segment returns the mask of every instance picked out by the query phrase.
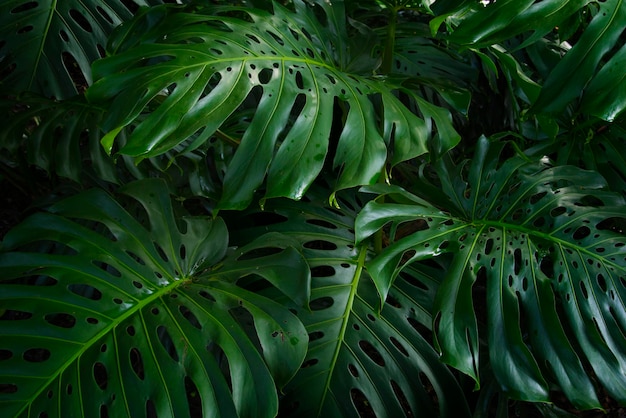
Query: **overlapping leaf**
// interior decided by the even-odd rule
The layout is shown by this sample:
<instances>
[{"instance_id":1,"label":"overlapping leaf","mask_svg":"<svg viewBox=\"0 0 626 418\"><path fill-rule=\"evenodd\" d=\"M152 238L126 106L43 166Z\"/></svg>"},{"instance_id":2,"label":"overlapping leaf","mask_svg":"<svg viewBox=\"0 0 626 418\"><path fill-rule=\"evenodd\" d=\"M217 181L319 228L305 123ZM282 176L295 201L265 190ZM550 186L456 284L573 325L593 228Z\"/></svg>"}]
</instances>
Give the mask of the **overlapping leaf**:
<instances>
[{"instance_id":1,"label":"overlapping leaf","mask_svg":"<svg viewBox=\"0 0 626 418\"><path fill-rule=\"evenodd\" d=\"M63 1L43 0L30 1L16 0L7 0L0 3L0 54L3 58L0 64L3 76L0 80L5 91L29 91L60 99L71 97L92 82L90 63L103 56L108 36L114 27L133 15L121 0L96 1L92 0L67 0ZM158 0L135 0L125 3L134 6L162 3Z\"/></svg>"},{"instance_id":2,"label":"overlapping leaf","mask_svg":"<svg viewBox=\"0 0 626 418\"><path fill-rule=\"evenodd\" d=\"M535 105L537 112L559 112L573 101L582 98L582 110L587 113L611 121L623 110L626 99L626 92L623 87L624 74L623 70L624 52L622 33L624 29L623 23L626 19L626 3L622 0L608 0L599 3L599 10L574 46L563 58L546 79L541 93ZM612 54L613 48L621 48L617 53Z\"/></svg>"},{"instance_id":3,"label":"overlapping leaf","mask_svg":"<svg viewBox=\"0 0 626 418\"><path fill-rule=\"evenodd\" d=\"M81 96L60 102L35 95L25 95L15 100L4 99L0 105L5 110L0 120L4 127L0 135L0 147L12 153L25 152L29 163L45 170L49 173L55 173L60 176L79 181L83 170L83 161L88 159L99 178L110 181L116 181L116 175L113 163L100 144L100 124L103 114L102 109L88 105Z\"/></svg>"},{"instance_id":4,"label":"overlapping leaf","mask_svg":"<svg viewBox=\"0 0 626 418\"><path fill-rule=\"evenodd\" d=\"M604 191L605 180L597 174L570 166L551 167L547 162L533 163L519 156L504 158L502 144L490 144L483 138L471 163L455 167L442 162L437 170L441 184L437 188L423 184L424 193L444 193L447 199L444 211L401 189L380 187L372 191L389 194L397 201L388 203L370 202L359 215L356 225L357 237L360 242L390 222L392 243L367 266L383 299L406 261L428 259L447 252L453 256L447 274L440 285L435 303L435 335L444 360L477 379L479 373L480 337L486 337L490 365L502 388L514 398L537 401L548 400L548 381L556 382L577 408L599 407L592 378L597 379L613 397L623 402L626 389L625 317L626 277L625 237L622 228L625 221L624 200L620 195ZM419 223L419 231L394 241L398 225L407 222ZM486 324L486 334L479 335L478 322Z\"/></svg>"},{"instance_id":5,"label":"overlapping leaf","mask_svg":"<svg viewBox=\"0 0 626 418\"><path fill-rule=\"evenodd\" d=\"M269 230L281 232L300 242L313 272L310 309L302 309L283 297L276 298L282 304L292 307L306 326L309 336L309 349L301 369L285 388L281 406L281 415L300 417L419 416L469 416L460 388L450 372L440 361L428 340L431 321L430 311L441 273L438 268L419 266L409 269L394 284L380 313L376 290L364 268L368 248L353 246L354 235L352 231L355 212L363 204L353 198L340 199L341 212L324 206L326 192L310 192L299 202L277 200L269 202L265 212L254 211L236 219L241 229L233 231L234 240L255 236Z\"/></svg>"},{"instance_id":6,"label":"overlapping leaf","mask_svg":"<svg viewBox=\"0 0 626 418\"><path fill-rule=\"evenodd\" d=\"M422 119L410 111L393 93L394 86L372 75L373 67L365 74L350 72L352 68L366 71L351 60L341 3L331 7L322 2L327 24L322 25L307 5L297 0L295 13L276 5L273 13L250 9L236 9L236 13L247 18L233 17L233 9L202 9L191 14L175 8L153 8L138 20L123 27L112 40L111 47L115 54L95 64L94 71L98 80L86 94L90 100L107 103L111 110L105 125L106 132L105 145L112 146L116 132L124 126L135 123L136 127L120 153L142 158L161 154L196 134L192 147L197 146L212 136L230 116L241 110L254 109L254 113L225 176L220 208L243 208L249 204L253 194L267 174L267 197L300 198L320 172L327 157L340 172L335 189L371 183L378 177L390 151L398 162L426 153L427 127ZM393 127L401 123L412 127L394 135ZM370 96L380 97L381 106L375 106ZM136 118L145 111L151 112L137 124ZM138 34L135 27L143 28Z\"/></svg>"},{"instance_id":7,"label":"overlapping leaf","mask_svg":"<svg viewBox=\"0 0 626 418\"><path fill-rule=\"evenodd\" d=\"M459 8L458 27L454 29L450 39L461 44L470 45L474 47L484 47L499 43L520 34L532 31L532 35L525 40L526 45L530 44L551 32L562 22L592 1L593 0L545 0L541 1L531 0L499 0L486 2L472 2L468 10L466 2L459 2Z\"/></svg>"},{"instance_id":8,"label":"overlapping leaf","mask_svg":"<svg viewBox=\"0 0 626 418\"><path fill-rule=\"evenodd\" d=\"M246 276L262 277L301 305L307 302L310 277L309 268L299 252L285 245L285 239L274 235L241 248L225 258L229 238L222 219L190 218L176 219L164 181L136 181L123 190L132 197L126 209L103 191L85 192L54 205L50 212L33 216L7 234L0 257L0 335L0 409L5 417L37 417L100 416L131 417L151 415L166 416L275 416L279 404L275 388L283 386L297 370L305 356L308 338L302 323L284 307L241 286L237 283ZM52 251L34 251L46 244ZM270 255L257 253L270 247Z\"/></svg>"}]
</instances>

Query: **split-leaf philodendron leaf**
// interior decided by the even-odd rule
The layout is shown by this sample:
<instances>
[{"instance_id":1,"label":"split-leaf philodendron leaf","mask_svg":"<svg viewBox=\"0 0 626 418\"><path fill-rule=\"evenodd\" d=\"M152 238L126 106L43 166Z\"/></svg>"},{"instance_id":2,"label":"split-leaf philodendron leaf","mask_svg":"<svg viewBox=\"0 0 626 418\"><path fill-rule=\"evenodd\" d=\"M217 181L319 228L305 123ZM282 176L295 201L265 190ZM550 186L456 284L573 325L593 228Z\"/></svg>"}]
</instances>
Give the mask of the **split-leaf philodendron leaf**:
<instances>
[{"instance_id":1,"label":"split-leaf philodendron leaf","mask_svg":"<svg viewBox=\"0 0 626 418\"><path fill-rule=\"evenodd\" d=\"M600 407L593 381L597 379L611 395L622 402L626 401L624 381L626 370L625 336L626 262L624 198L605 189L606 181L596 173L569 166L551 166L548 161L530 162L523 156L505 157L503 143L491 144L483 137L472 160L458 166L441 161L436 170L439 178L438 189L425 182L418 187L445 195L447 202L438 208L398 187L376 186L368 191L388 195L384 202L371 201L358 216L356 227L358 241L362 241L389 223L391 244L367 265L383 301L400 270L413 261L429 259L447 253L451 258L448 270L439 287L433 311L435 337L443 360L479 381L479 357L482 350L488 350L488 361L499 384L513 398L538 401L549 400L549 382L556 382L574 405L580 408ZM411 224L416 232L406 236L397 233L401 224ZM486 325L484 336L480 333L479 323ZM478 343L481 336L486 339L486 347Z\"/></svg>"},{"instance_id":2,"label":"split-leaf philodendron leaf","mask_svg":"<svg viewBox=\"0 0 626 418\"><path fill-rule=\"evenodd\" d=\"M60 99L71 97L92 83L91 63L104 55L108 36L115 27L132 16L132 11L140 6L163 3L159 0L135 0L131 1L111 0L39 0L35 1L13 0L4 0L0 4L0 85L6 91L29 91Z\"/></svg>"},{"instance_id":3,"label":"split-leaf philodendron leaf","mask_svg":"<svg viewBox=\"0 0 626 418\"><path fill-rule=\"evenodd\" d=\"M212 138L228 120L243 110L253 110L247 127L236 140L239 144L225 175L219 209L243 209L252 201L253 195L267 176L266 197L301 198L328 160L338 172L335 190L376 182L387 159L394 164L426 153L430 131L426 122L400 101L390 80L375 74L376 65L351 63L347 22L341 1L331 6L322 1L317 2L327 17L326 24L321 24L308 4L295 0L296 13L275 3L273 13L252 9L200 9L190 13L180 7L155 7L120 28L109 44L111 56L94 63L95 84L87 91L87 98L98 103L107 103L111 109L106 119L103 143L110 151L114 145L116 134L127 126L135 128L120 153L142 158L159 155L192 137L190 148L198 147ZM443 131L454 132L448 119L430 111ZM445 152L459 141L458 135L448 135L440 140Z\"/></svg>"},{"instance_id":4,"label":"split-leaf philodendron leaf","mask_svg":"<svg viewBox=\"0 0 626 418\"><path fill-rule=\"evenodd\" d=\"M136 417L154 414L183 417L200 412L205 417L274 417L279 407L276 389L285 385L298 370L306 353L308 338L304 325L285 307L240 285L240 280L248 276L263 278L300 306L307 304L311 278L308 264L284 237L272 234L228 254L228 233L221 218L176 217L164 181L150 180L132 183L124 188L126 207L100 189L85 192L53 205L48 213L35 214L6 235L0 255L0 409L4 417ZM258 253L269 247L272 253Z\"/></svg>"},{"instance_id":5,"label":"split-leaf philodendron leaf","mask_svg":"<svg viewBox=\"0 0 626 418\"><path fill-rule=\"evenodd\" d=\"M310 309L303 309L282 295L273 298L283 305L290 307L303 322L309 334L309 344L306 358L300 370L284 389L280 408L282 416L305 417L419 416L466 417L470 415L460 387L449 370L439 359L430 342L431 312L433 299L439 285L441 270L432 267L416 266L407 270L391 287L383 309L379 313L378 296L374 284L364 268L365 262L371 255L366 246L354 247L354 220L363 203L346 193L341 193L338 201L343 208L341 212L327 206L324 191L310 190L301 203L283 199L269 201L264 211L251 210L237 216L238 228L231 233L235 242L269 231L278 232L300 242L302 252L311 267L312 281ZM270 294L278 294L272 288Z\"/></svg>"}]
</instances>

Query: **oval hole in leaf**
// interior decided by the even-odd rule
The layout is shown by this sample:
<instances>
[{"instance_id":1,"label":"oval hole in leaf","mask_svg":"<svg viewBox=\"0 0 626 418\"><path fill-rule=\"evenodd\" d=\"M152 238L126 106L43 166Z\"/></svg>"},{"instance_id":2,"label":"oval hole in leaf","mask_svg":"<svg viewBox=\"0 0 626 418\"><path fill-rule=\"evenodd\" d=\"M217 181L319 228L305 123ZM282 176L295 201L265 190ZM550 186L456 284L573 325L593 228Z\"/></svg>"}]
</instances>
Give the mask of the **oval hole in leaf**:
<instances>
[{"instance_id":1,"label":"oval hole in leaf","mask_svg":"<svg viewBox=\"0 0 626 418\"><path fill-rule=\"evenodd\" d=\"M402 308L402 306L400 302L393 296L390 294L387 296L386 303L395 308Z\"/></svg>"},{"instance_id":2,"label":"oval hole in leaf","mask_svg":"<svg viewBox=\"0 0 626 418\"><path fill-rule=\"evenodd\" d=\"M0 349L0 361L6 360L11 358L13 356L13 352L9 350L5 349ZM1 393L2 393L1 389L0 392Z\"/></svg>"},{"instance_id":3,"label":"oval hole in leaf","mask_svg":"<svg viewBox=\"0 0 626 418\"><path fill-rule=\"evenodd\" d=\"M23 354L23 358L25 361L37 363L46 361L51 357L51 353L48 349L42 348L33 348L26 350Z\"/></svg>"},{"instance_id":4,"label":"oval hole in leaf","mask_svg":"<svg viewBox=\"0 0 626 418\"><path fill-rule=\"evenodd\" d=\"M4 311L2 315L0 315L0 320L25 320L30 319L33 315L32 313L24 311L9 309L8 309Z\"/></svg>"},{"instance_id":5,"label":"oval hole in leaf","mask_svg":"<svg viewBox=\"0 0 626 418\"><path fill-rule=\"evenodd\" d=\"M101 406L100 404L99 414L99 418L109 418L108 409L108 408L106 405L102 404Z\"/></svg>"},{"instance_id":6,"label":"oval hole in leaf","mask_svg":"<svg viewBox=\"0 0 626 418\"><path fill-rule=\"evenodd\" d=\"M143 360L140 351L136 348L132 348L129 353L129 357L131 366L134 372L140 380L144 380L145 375L144 368Z\"/></svg>"},{"instance_id":7,"label":"oval hole in leaf","mask_svg":"<svg viewBox=\"0 0 626 418\"><path fill-rule=\"evenodd\" d=\"M607 286L606 281L604 277L600 272L597 276L597 279L598 285L604 293L605 292L607 291Z\"/></svg>"},{"instance_id":8,"label":"oval hole in leaf","mask_svg":"<svg viewBox=\"0 0 626 418\"><path fill-rule=\"evenodd\" d=\"M351 399L360 417L366 418L367 417L375 417L377 416L367 398L363 393L363 392L356 388L351 388L350 393Z\"/></svg>"},{"instance_id":9,"label":"oval hole in leaf","mask_svg":"<svg viewBox=\"0 0 626 418\"><path fill-rule=\"evenodd\" d=\"M586 284L585 283L582 279L579 283L583 297L587 300L589 296Z\"/></svg>"},{"instance_id":10,"label":"oval hole in leaf","mask_svg":"<svg viewBox=\"0 0 626 418\"><path fill-rule=\"evenodd\" d=\"M70 314L64 313L56 313L52 314L47 314L44 319L49 323L56 326L64 328L71 328L75 326L76 322L76 317Z\"/></svg>"},{"instance_id":11,"label":"oval hole in leaf","mask_svg":"<svg viewBox=\"0 0 626 418\"><path fill-rule=\"evenodd\" d=\"M126 253L134 260L138 263L142 265L145 265L145 262L138 256L134 253L130 251L126 250Z\"/></svg>"},{"instance_id":12,"label":"oval hole in leaf","mask_svg":"<svg viewBox=\"0 0 626 418\"><path fill-rule=\"evenodd\" d=\"M109 274L113 275L115 277L119 278L122 276L121 272L111 265L107 263L96 260L93 260L92 263L93 264L97 267L106 272Z\"/></svg>"},{"instance_id":13,"label":"oval hole in leaf","mask_svg":"<svg viewBox=\"0 0 626 418\"><path fill-rule=\"evenodd\" d=\"M170 335L165 326L162 325L157 328L157 333L159 341L165 350L172 359L177 362L179 361L179 357L175 347L174 342Z\"/></svg>"},{"instance_id":14,"label":"oval hole in leaf","mask_svg":"<svg viewBox=\"0 0 626 418\"><path fill-rule=\"evenodd\" d=\"M580 240L585 238L591 234L591 229L586 226L582 226L578 228L577 228L572 237L576 240Z\"/></svg>"},{"instance_id":15,"label":"oval hole in leaf","mask_svg":"<svg viewBox=\"0 0 626 418\"><path fill-rule=\"evenodd\" d=\"M146 402L146 418L158 418L156 407L154 403L150 398Z\"/></svg>"},{"instance_id":16,"label":"oval hole in leaf","mask_svg":"<svg viewBox=\"0 0 626 418\"><path fill-rule=\"evenodd\" d=\"M96 9L99 14L106 20L111 24L115 23L114 22L112 18L110 16L102 7L98 6L96 6Z\"/></svg>"},{"instance_id":17,"label":"oval hole in leaf","mask_svg":"<svg viewBox=\"0 0 626 418\"><path fill-rule=\"evenodd\" d=\"M391 380L390 383L394 393L406 417L410 417L414 416L409 403L405 395L398 384L393 380Z\"/></svg>"},{"instance_id":18,"label":"oval hole in leaf","mask_svg":"<svg viewBox=\"0 0 626 418\"><path fill-rule=\"evenodd\" d=\"M0 383L0 393L7 394L16 393L18 390L18 386L14 384L12 384Z\"/></svg>"},{"instance_id":19,"label":"oval hole in leaf","mask_svg":"<svg viewBox=\"0 0 626 418\"><path fill-rule=\"evenodd\" d=\"M108 384L108 375L107 370L104 364L100 362L96 362L93 367L93 374L94 380L100 389L105 390Z\"/></svg>"},{"instance_id":20,"label":"oval hole in leaf","mask_svg":"<svg viewBox=\"0 0 626 418\"><path fill-rule=\"evenodd\" d=\"M372 344L365 340L361 340L358 344L363 351L373 362L382 367L385 367L385 362L382 356L376 348Z\"/></svg>"},{"instance_id":21,"label":"oval hole in leaf","mask_svg":"<svg viewBox=\"0 0 626 418\"><path fill-rule=\"evenodd\" d=\"M390 336L390 340L395 347L404 355L407 357L409 357L409 353L408 352L405 348L397 339L392 336Z\"/></svg>"},{"instance_id":22,"label":"oval hole in leaf","mask_svg":"<svg viewBox=\"0 0 626 418\"><path fill-rule=\"evenodd\" d=\"M555 218L564 214L568 210L564 207L559 207L555 208L550 211L550 215Z\"/></svg>"},{"instance_id":23,"label":"oval hole in leaf","mask_svg":"<svg viewBox=\"0 0 626 418\"><path fill-rule=\"evenodd\" d=\"M71 18L84 30L87 32L92 33L93 29L91 25L87 19L78 11L74 9L70 9L69 13Z\"/></svg>"},{"instance_id":24,"label":"oval hole in leaf","mask_svg":"<svg viewBox=\"0 0 626 418\"><path fill-rule=\"evenodd\" d=\"M258 79L260 83L264 85L267 84L271 81L273 74L273 70L270 68L263 68L258 74Z\"/></svg>"},{"instance_id":25,"label":"oval hole in leaf","mask_svg":"<svg viewBox=\"0 0 626 418\"><path fill-rule=\"evenodd\" d=\"M314 342L312 341L318 340L324 337L324 332L320 331L315 331L310 333L309 334L309 343Z\"/></svg>"},{"instance_id":26,"label":"oval hole in leaf","mask_svg":"<svg viewBox=\"0 0 626 418\"><path fill-rule=\"evenodd\" d=\"M336 272L334 268L330 266L322 265L324 266L320 266L312 267L311 270L311 276L321 278L326 277L330 277L334 276Z\"/></svg>"},{"instance_id":27,"label":"oval hole in leaf","mask_svg":"<svg viewBox=\"0 0 626 418\"><path fill-rule=\"evenodd\" d=\"M189 376L185 376L184 382L186 395L189 408L190 418L203 418L201 396L195 383Z\"/></svg>"},{"instance_id":28,"label":"oval hole in leaf","mask_svg":"<svg viewBox=\"0 0 626 418\"><path fill-rule=\"evenodd\" d=\"M225 378L228 386L231 391L232 389L232 383L228 358L220 346L212 342L211 342L205 347L207 352L213 356L219 365L223 375Z\"/></svg>"},{"instance_id":29,"label":"oval hole in leaf","mask_svg":"<svg viewBox=\"0 0 626 418\"><path fill-rule=\"evenodd\" d=\"M203 290L199 292L199 295L204 298L212 302L216 302L216 299L209 293L204 290Z\"/></svg>"},{"instance_id":30,"label":"oval hole in leaf","mask_svg":"<svg viewBox=\"0 0 626 418\"><path fill-rule=\"evenodd\" d=\"M31 25L27 25L19 29L16 33L18 34L22 34L27 33L33 30L35 28Z\"/></svg>"},{"instance_id":31,"label":"oval hole in leaf","mask_svg":"<svg viewBox=\"0 0 626 418\"><path fill-rule=\"evenodd\" d=\"M89 84L86 79L76 59L73 55L68 52L64 51L61 55L62 60L64 66L74 85L76 89L79 93L84 92Z\"/></svg>"},{"instance_id":32,"label":"oval hole in leaf","mask_svg":"<svg viewBox=\"0 0 626 418\"><path fill-rule=\"evenodd\" d=\"M180 313L188 320L191 325L198 329L201 329L202 327L198 319L197 318L189 308L183 305L180 305L179 308Z\"/></svg>"},{"instance_id":33,"label":"oval hole in leaf","mask_svg":"<svg viewBox=\"0 0 626 418\"><path fill-rule=\"evenodd\" d=\"M330 307L334 304L334 300L333 298L328 296L324 296L324 297L317 298L310 302L309 306L312 311L317 311L329 308Z\"/></svg>"},{"instance_id":34,"label":"oval hole in leaf","mask_svg":"<svg viewBox=\"0 0 626 418\"><path fill-rule=\"evenodd\" d=\"M162 248L158 243L154 242L153 243L153 244L158 253L160 257L164 262L168 262L169 260L169 259L166 254Z\"/></svg>"},{"instance_id":35,"label":"oval hole in leaf","mask_svg":"<svg viewBox=\"0 0 626 418\"><path fill-rule=\"evenodd\" d=\"M430 380L425 373L419 372L418 376L421 383L430 397L432 402L432 404L437 412L439 411L439 401L437 393L433 385ZM438 412L435 416L439 416Z\"/></svg>"},{"instance_id":36,"label":"oval hole in leaf","mask_svg":"<svg viewBox=\"0 0 626 418\"><path fill-rule=\"evenodd\" d=\"M352 364L348 364L348 369L351 375L358 379L359 375L357 368Z\"/></svg>"},{"instance_id":37,"label":"oval hole in leaf","mask_svg":"<svg viewBox=\"0 0 626 418\"><path fill-rule=\"evenodd\" d=\"M337 249L337 245L329 241L323 240L312 240L314 241L309 241L303 244L304 248L323 250L327 250L332 251Z\"/></svg>"},{"instance_id":38,"label":"oval hole in leaf","mask_svg":"<svg viewBox=\"0 0 626 418\"><path fill-rule=\"evenodd\" d=\"M14 8L10 11L11 14L15 14L23 12L37 7L38 3L34 1L30 1L18 6Z\"/></svg>"},{"instance_id":39,"label":"oval hole in leaf","mask_svg":"<svg viewBox=\"0 0 626 418\"><path fill-rule=\"evenodd\" d=\"M596 227L599 230L609 230L622 234L626 228L626 218L618 217L610 217L602 221L597 224Z\"/></svg>"},{"instance_id":40,"label":"oval hole in leaf","mask_svg":"<svg viewBox=\"0 0 626 418\"><path fill-rule=\"evenodd\" d=\"M102 293L97 289L92 286L84 284L71 284L67 286L69 290L77 295L88 299L95 300L100 300L102 297Z\"/></svg>"},{"instance_id":41,"label":"oval hole in leaf","mask_svg":"<svg viewBox=\"0 0 626 418\"><path fill-rule=\"evenodd\" d=\"M301 365L301 369L303 369L314 366L316 364L320 361L319 360L315 358L313 358L311 359L307 360Z\"/></svg>"}]
</instances>

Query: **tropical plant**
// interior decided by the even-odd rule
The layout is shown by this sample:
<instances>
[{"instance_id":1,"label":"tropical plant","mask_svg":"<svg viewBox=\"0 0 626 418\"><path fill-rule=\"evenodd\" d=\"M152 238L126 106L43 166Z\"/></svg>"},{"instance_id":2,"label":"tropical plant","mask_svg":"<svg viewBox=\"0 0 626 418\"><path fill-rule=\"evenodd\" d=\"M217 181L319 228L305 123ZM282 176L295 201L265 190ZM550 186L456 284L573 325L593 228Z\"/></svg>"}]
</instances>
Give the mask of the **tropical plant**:
<instances>
[{"instance_id":1,"label":"tropical plant","mask_svg":"<svg viewBox=\"0 0 626 418\"><path fill-rule=\"evenodd\" d=\"M0 412L10 417L313 416L564 416L626 404L626 161L624 80L626 3L621 0L500 0L238 1L7 1L0 5L0 82L2 87L1 180L31 214L3 233L0 265Z\"/></svg>"}]
</instances>

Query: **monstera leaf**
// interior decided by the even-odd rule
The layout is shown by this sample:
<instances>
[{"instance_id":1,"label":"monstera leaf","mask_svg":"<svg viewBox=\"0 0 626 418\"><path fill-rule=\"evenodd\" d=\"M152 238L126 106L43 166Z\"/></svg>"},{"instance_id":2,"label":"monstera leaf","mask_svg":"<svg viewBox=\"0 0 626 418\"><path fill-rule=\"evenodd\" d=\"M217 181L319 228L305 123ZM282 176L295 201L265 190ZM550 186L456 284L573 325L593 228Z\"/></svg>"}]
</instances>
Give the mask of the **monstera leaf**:
<instances>
[{"instance_id":1,"label":"monstera leaf","mask_svg":"<svg viewBox=\"0 0 626 418\"><path fill-rule=\"evenodd\" d=\"M306 326L309 336L309 346L305 361L293 380L284 388L284 396L281 400L281 416L308 417L417 416L442 416L447 417L470 416L460 388L450 371L439 360L429 341L432 303L442 271L434 267L416 266L407 270L392 286L381 313L378 308L378 297L372 281L363 267L370 254L365 246L354 247L354 218L362 203L347 195L339 201L342 212L325 206L327 190L311 190L301 202L274 200L267 203L266 211L248 211L244 217L237 216L238 229L233 231L234 241L266 231L277 231L299 241L304 255L311 266L312 278L310 309L303 309L279 293L276 300L292 309Z\"/></svg>"},{"instance_id":2,"label":"monstera leaf","mask_svg":"<svg viewBox=\"0 0 626 418\"><path fill-rule=\"evenodd\" d=\"M443 360L479 381L479 357L483 349L478 340L485 337L490 366L501 387L514 399L548 401L549 382L557 383L577 408L600 407L593 382L597 379L614 398L624 402L626 390L625 319L626 276L624 199L620 195L605 191L606 181L597 174L570 166L550 166L548 162L534 163L521 156L505 158L506 147L499 143L491 144L483 137L472 161L457 167L441 162L437 170L440 183L436 186L423 183L418 187L426 195L446 194L445 211L397 187L376 187L369 191L386 194L385 202L371 201L360 214L356 223L357 240L361 242L389 223L390 245L366 266L384 300L402 268L415 260L423 260L449 254L450 260L446 275L439 286L434 308L434 332ZM398 232L402 224L411 225L415 232L407 235ZM482 334L479 324L486 326Z\"/></svg>"},{"instance_id":3,"label":"monstera leaf","mask_svg":"<svg viewBox=\"0 0 626 418\"><path fill-rule=\"evenodd\" d=\"M308 338L302 323L286 308L237 284L247 276L262 277L293 299L298 307L307 304L311 272L301 255L276 234L227 253L228 235L223 220L175 216L164 182L153 180L133 183L125 188L127 210L109 195L99 190L82 193L52 206L50 212L32 216L6 235L0 257L0 365L0 407L4 416L47 417L87 416L91 417L182 416L275 416L278 405L276 387L281 387L295 374L305 355Z\"/></svg>"},{"instance_id":4,"label":"monstera leaf","mask_svg":"<svg viewBox=\"0 0 626 418\"><path fill-rule=\"evenodd\" d=\"M15 154L25 152L29 163L45 170L76 181L80 181L84 166L83 161L88 161L100 178L113 182L117 179L113 162L99 143L101 137L99 127L103 114L102 109L87 105L82 95L62 101L58 101L32 94L25 94L14 100L5 99L0 102L0 108L5 109L1 121L4 127L0 135L0 146Z\"/></svg>"},{"instance_id":5,"label":"monstera leaf","mask_svg":"<svg viewBox=\"0 0 626 418\"><path fill-rule=\"evenodd\" d=\"M598 3L599 9L580 38L554 69L546 80L536 105L536 112L559 112L574 100L579 100L582 92L581 110L585 113L596 116L608 121L613 121L626 105L626 91L624 87L624 75L622 69L625 61L626 49L623 45L623 23L626 18L626 3L622 0L609 0Z\"/></svg>"},{"instance_id":6,"label":"monstera leaf","mask_svg":"<svg viewBox=\"0 0 626 418\"><path fill-rule=\"evenodd\" d=\"M387 79L374 76L375 60L362 54L355 57L349 55L352 38L348 37L342 3L318 2L315 10L303 2L294 1L296 11L289 11L275 3L273 13L252 9L199 8L190 13L180 7L153 7L138 18L121 27L110 43L111 56L94 64L95 83L86 94L92 102L105 103L111 109L104 125L107 135L102 142L110 149L120 128L131 125L135 129L119 153L142 158L159 155L194 135L190 148L198 146L219 132L221 126L240 112L254 110L224 177L224 190L219 209L240 209L246 207L267 174L266 197L300 198L320 172L327 158L339 172L335 190L375 182L388 158L395 164L425 153L429 130L425 121L401 102ZM445 117L435 121L451 126ZM324 14L324 25L314 14ZM447 142L448 149L455 144Z\"/></svg>"},{"instance_id":7,"label":"monstera leaf","mask_svg":"<svg viewBox=\"0 0 626 418\"><path fill-rule=\"evenodd\" d=\"M91 0L67 0L62 2L50 0L27 1L19 0L6 0L0 6L0 50L2 75L0 78L5 90L34 92L60 99L71 97L91 83L91 63L104 55L107 39L112 29L131 16L140 5L159 4L160 0L134 0L130 1L114 0L97 1Z\"/></svg>"},{"instance_id":8,"label":"monstera leaf","mask_svg":"<svg viewBox=\"0 0 626 418\"><path fill-rule=\"evenodd\" d=\"M526 46L548 34L568 18L594 0L544 0L540 1L532 0L499 0L497 1L457 1L455 6L447 12L447 18L454 18L456 25L450 39L455 42L474 47L486 47L509 39L517 35L532 31L531 35L525 41Z\"/></svg>"}]
</instances>

